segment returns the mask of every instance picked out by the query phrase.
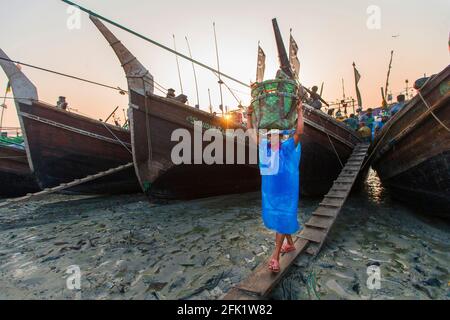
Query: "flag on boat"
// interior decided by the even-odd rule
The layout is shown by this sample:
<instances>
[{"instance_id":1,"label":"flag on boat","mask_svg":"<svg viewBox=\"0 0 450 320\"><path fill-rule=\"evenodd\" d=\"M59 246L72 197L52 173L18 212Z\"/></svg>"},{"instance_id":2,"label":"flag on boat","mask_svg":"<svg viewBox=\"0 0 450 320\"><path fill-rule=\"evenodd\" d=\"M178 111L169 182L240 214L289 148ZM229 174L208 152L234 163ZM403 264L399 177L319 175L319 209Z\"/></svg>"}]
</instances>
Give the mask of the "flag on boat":
<instances>
[{"instance_id":1,"label":"flag on boat","mask_svg":"<svg viewBox=\"0 0 450 320\"><path fill-rule=\"evenodd\" d=\"M291 33L290 38L290 43L289 58L292 70L293 70L295 78L299 77L300 67L300 62L298 58L298 51L299 49L297 44Z\"/></svg>"},{"instance_id":2,"label":"flag on boat","mask_svg":"<svg viewBox=\"0 0 450 320\"><path fill-rule=\"evenodd\" d=\"M264 80L264 76L266 64L265 65L266 60L266 56L263 50L259 44L258 45L258 54L257 67L256 82L261 82Z\"/></svg>"},{"instance_id":3,"label":"flag on boat","mask_svg":"<svg viewBox=\"0 0 450 320\"><path fill-rule=\"evenodd\" d=\"M6 94L7 94L11 92L11 85L9 81L8 82L6 88Z\"/></svg>"},{"instance_id":4,"label":"flag on boat","mask_svg":"<svg viewBox=\"0 0 450 320\"><path fill-rule=\"evenodd\" d=\"M358 105L360 107L362 107L362 99L358 84L361 78L361 76L359 72L356 68L356 64L354 63L353 63L355 79L356 95L357 95Z\"/></svg>"}]
</instances>

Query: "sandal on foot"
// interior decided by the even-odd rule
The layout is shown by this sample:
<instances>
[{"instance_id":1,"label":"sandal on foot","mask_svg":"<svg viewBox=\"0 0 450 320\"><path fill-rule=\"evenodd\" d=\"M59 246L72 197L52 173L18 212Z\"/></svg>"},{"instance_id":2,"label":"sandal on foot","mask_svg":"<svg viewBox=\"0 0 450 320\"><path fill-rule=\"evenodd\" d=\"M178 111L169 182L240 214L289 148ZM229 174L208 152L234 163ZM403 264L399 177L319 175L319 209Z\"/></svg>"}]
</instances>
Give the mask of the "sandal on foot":
<instances>
[{"instance_id":1,"label":"sandal on foot","mask_svg":"<svg viewBox=\"0 0 450 320\"><path fill-rule=\"evenodd\" d=\"M279 273L280 271L280 267L279 263L276 259L272 259L269 264L269 270L273 272L274 273Z\"/></svg>"},{"instance_id":2,"label":"sandal on foot","mask_svg":"<svg viewBox=\"0 0 450 320\"><path fill-rule=\"evenodd\" d=\"M281 251L282 254L283 252L283 254L291 252L296 250L296 249L295 245L291 245L287 243L283 244Z\"/></svg>"}]
</instances>

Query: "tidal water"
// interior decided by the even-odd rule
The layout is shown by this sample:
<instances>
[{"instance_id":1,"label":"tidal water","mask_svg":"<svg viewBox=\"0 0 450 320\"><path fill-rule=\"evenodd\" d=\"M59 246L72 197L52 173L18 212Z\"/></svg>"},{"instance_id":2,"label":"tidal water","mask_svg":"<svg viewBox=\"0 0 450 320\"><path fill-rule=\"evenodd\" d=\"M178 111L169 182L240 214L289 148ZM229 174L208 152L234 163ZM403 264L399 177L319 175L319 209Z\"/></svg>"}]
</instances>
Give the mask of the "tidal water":
<instances>
[{"instance_id":1,"label":"tidal water","mask_svg":"<svg viewBox=\"0 0 450 320\"><path fill-rule=\"evenodd\" d=\"M0 210L0 299L219 299L231 288L247 276L271 254L274 234L263 227L261 216L261 198L259 193L224 196L187 202L176 202L162 206L151 206L142 195L98 197L55 195ZM275 290L271 298L276 299L449 299L450 223L431 219L392 200L372 171L363 190L351 196L332 230L322 251L316 259L308 263L301 257ZM303 222L311 215L321 199L300 199L299 218ZM80 290L71 290L67 285L67 270L72 266L78 266L81 271ZM368 267L377 271L376 277L369 280Z\"/></svg>"},{"instance_id":2,"label":"tidal water","mask_svg":"<svg viewBox=\"0 0 450 320\"><path fill-rule=\"evenodd\" d=\"M362 191L353 194L347 202L330 234L322 251L317 258L307 266L300 260L274 292L273 298L278 299L450 299L450 222L429 217L426 212L418 212L392 199L388 190L384 189L375 172L371 171ZM316 203L310 203L306 211ZM372 273L376 270L376 276Z\"/></svg>"}]
</instances>

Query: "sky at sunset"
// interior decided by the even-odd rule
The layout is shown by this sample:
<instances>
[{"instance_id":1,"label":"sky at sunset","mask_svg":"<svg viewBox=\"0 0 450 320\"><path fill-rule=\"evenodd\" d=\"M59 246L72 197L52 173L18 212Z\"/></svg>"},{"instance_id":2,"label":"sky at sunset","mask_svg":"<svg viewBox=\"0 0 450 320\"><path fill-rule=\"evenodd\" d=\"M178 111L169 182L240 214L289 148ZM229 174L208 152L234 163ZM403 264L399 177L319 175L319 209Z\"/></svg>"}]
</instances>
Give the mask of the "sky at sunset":
<instances>
[{"instance_id":1,"label":"sky at sunset","mask_svg":"<svg viewBox=\"0 0 450 320\"><path fill-rule=\"evenodd\" d=\"M323 96L328 102L342 98L341 78L345 79L346 95L355 97L352 62L355 61L362 76L360 87L365 108L379 105L381 101L380 89L385 83L390 51L395 50L391 80L392 93L396 97L405 87L405 78L412 82L425 74L429 75L439 72L449 64L450 0L444 0L326 0L305 1L299 0L270 1L266 0L229 0L225 1L207 0L175 0L161 1L127 0L75 0L80 4L168 46L173 47L172 33L176 35L178 50L187 54L185 35L189 38L194 58L216 68L213 26L216 22L222 71L247 83L255 80L258 40L267 55L266 79L274 77L278 64L276 48L270 19L277 17L287 46L290 28L299 45L299 56L301 63L300 81L308 87L325 83ZM122 69L112 50L85 14L81 14L81 28L72 30L67 27L67 5L57 0L1 0L0 19L0 47L13 59L86 78L126 89L126 80ZM37 87L40 100L54 104L60 95L66 96L71 107L90 117L105 119L115 107L127 108L128 98L112 90L90 85L23 67L23 71ZM115 34L150 71L157 82L167 88L180 89L174 55L114 27L107 25ZM211 88L212 102L216 112L220 101L217 79L210 71L198 68L201 109L208 109L208 88ZM183 86L192 106L197 102L191 62L180 60ZM225 80L245 105L250 102L249 89L231 81ZM368 28L367 21L372 17L366 11L371 5L380 8L380 29ZM7 101L8 108L3 126L18 126L18 121L12 101ZM0 96L3 96L7 81L5 74L0 70ZM224 90L225 105L237 106L231 94Z\"/></svg>"}]
</instances>

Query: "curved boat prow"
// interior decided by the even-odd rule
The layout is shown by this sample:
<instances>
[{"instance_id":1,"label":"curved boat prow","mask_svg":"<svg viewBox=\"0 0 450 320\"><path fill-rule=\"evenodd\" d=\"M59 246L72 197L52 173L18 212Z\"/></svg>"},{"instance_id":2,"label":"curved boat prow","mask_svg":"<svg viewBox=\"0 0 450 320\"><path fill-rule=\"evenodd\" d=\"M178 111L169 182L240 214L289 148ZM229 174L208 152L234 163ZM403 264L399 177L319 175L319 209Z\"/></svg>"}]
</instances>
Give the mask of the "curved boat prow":
<instances>
[{"instance_id":1,"label":"curved boat prow","mask_svg":"<svg viewBox=\"0 0 450 320\"><path fill-rule=\"evenodd\" d=\"M16 65L12 62L0 59L0 65L6 74L9 80L14 96L19 102L31 105L33 101L38 101L38 96L37 89L35 86ZM6 59L11 60L2 49L0 49L0 57Z\"/></svg>"},{"instance_id":2,"label":"curved boat prow","mask_svg":"<svg viewBox=\"0 0 450 320\"><path fill-rule=\"evenodd\" d=\"M153 77L150 73L138 60L97 17L90 16L91 20L102 34L111 46L119 59L127 77L128 85L129 89L144 96L148 94L152 94L154 90L154 86Z\"/></svg>"},{"instance_id":3,"label":"curved boat prow","mask_svg":"<svg viewBox=\"0 0 450 320\"><path fill-rule=\"evenodd\" d=\"M140 107L140 103L135 100L136 97L140 97L144 100L154 92L154 86L153 77L150 73L138 60L104 24L97 18L90 16L91 20L106 39L116 54L126 75L128 86L130 100L128 114L130 125L133 158L136 174L142 189L146 193L148 181L153 182L159 174L159 166L154 163L153 158L153 153L149 135L148 133L150 129L145 118L138 116ZM142 127L147 128L145 136L140 135L136 133L136 127Z\"/></svg>"}]
</instances>

